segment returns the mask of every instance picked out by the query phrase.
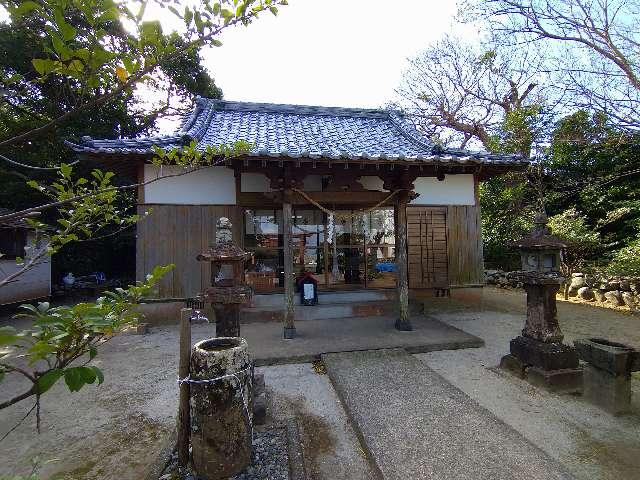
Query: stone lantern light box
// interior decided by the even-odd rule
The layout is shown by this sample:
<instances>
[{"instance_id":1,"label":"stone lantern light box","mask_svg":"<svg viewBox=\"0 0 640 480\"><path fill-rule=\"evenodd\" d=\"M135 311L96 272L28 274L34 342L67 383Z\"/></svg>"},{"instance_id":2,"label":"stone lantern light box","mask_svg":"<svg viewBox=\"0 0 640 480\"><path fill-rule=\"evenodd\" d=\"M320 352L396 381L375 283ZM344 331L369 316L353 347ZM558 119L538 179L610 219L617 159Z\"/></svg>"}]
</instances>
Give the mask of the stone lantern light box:
<instances>
[{"instance_id":1,"label":"stone lantern light box","mask_svg":"<svg viewBox=\"0 0 640 480\"><path fill-rule=\"evenodd\" d=\"M201 297L207 302L211 303L216 316L216 336L221 337L240 337L239 310L240 306L250 302L252 291L250 287L245 284L245 269L244 264L251 259L252 255L232 243L231 224L227 218L223 217L217 221L216 243L206 251L197 255L197 260L211 262L211 286L205 289Z\"/></svg>"},{"instance_id":2,"label":"stone lantern light box","mask_svg":"<svg viewBox=\"0 0 640 480\"><path fill-rule=\"evenodd\" d=\"M522 271L546 273L558 272L560 268L561 254L562 249L566 248L566 244L556 237L552 235L547 227L547 216L543 213L539 213L534 220L534 229L529 235L517 242L517 246L521 254Z\"/></svg>"}]
</instances>

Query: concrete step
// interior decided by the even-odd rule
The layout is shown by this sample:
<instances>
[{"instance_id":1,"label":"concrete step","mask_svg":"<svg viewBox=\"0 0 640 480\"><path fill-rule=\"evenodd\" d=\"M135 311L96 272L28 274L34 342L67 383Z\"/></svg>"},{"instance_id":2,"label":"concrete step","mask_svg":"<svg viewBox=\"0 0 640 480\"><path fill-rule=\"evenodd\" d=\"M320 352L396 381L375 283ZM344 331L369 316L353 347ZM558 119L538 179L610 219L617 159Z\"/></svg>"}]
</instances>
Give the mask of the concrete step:
<instances>
[{"instance_id":1,"label":"concrete step","mask_svg":"<svg viewBox=\"0 0 640 480\"><path fill-rule=\"evenodd\" d=\"M396 294L395 290L387 289L382 289L378 290L335 291L322 291L318 292L318 304L337 304L359 302L384 301L393 300ZM284 293L275 293L273 294L258 294L253 296L252 300L251 307L282 307L284 304ZM297 291L294 297L295 305L300 305L300 295Z\"/></svg>"},{"instance_id":2,"label":"concrete step","mask_svg":"<svg viewBox=\"0 0 640 480\"><path fill-rule=\"evenodd\" d=\"M308 306L296 305L294 311L294 320L298 321L332 319L352 317L368 317L375 316L390 315L394 312L395 304L393 301L386 300L384 301L362 301L330 303L319 303L313 306ZM278 322L283 321L284 315L284 300L281 296L281 302L277 305L247 307L242 309L240 313L240 319L241 323L269 322L273 321Z\"/></svg>"},{"instance_id":3,"label":"concrete step","mask_svg":"<svg viewBox=\"0 0 640 480\"><path fill-rule=\"evenodd\" d=\"M321 358L365 452L378 477L387 480L422 479L524 480L556 480L572 478L559 463L455 387L421 361L400 349L323 354ZM402 332L411 335L416 332Z\"/></svg>"}]
</instances>

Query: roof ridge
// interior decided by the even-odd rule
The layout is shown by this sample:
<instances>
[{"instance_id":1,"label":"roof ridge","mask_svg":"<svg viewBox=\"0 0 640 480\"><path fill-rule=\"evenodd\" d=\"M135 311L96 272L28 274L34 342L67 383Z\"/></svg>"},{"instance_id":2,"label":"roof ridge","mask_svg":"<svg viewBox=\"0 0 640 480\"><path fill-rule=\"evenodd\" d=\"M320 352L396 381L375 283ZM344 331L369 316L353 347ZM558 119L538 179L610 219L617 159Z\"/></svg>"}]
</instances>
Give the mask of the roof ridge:
<instances>
[{"instance_id":1,"label":"roof ridge","mask_svg":"<svg viewBox=\"0 0 640 480\"><path fill-rule=\"evenodd\" d=\"M368 118L384 118L388 115L388 111L383 109L334 107L307 105L252 102L233 101L198 97L197 101L202 103L206 102L213 106L216 111L226 111L279 113L297 115L309 115L340 116Z\"/></svg>"},{"instance_id":2,"label":"roof ridge","mask_svg":"<svg viewBox=\"0 0 640 480\"><path fill-rule=\"evenodd\" d=\"M433 150L435 146L435 143L429 140L418 130L414 127L408 125L402 113L397 111L389 111L388 115L391 122L405 137L419 146L428 149Z\"/></svg>"}]
</instances>

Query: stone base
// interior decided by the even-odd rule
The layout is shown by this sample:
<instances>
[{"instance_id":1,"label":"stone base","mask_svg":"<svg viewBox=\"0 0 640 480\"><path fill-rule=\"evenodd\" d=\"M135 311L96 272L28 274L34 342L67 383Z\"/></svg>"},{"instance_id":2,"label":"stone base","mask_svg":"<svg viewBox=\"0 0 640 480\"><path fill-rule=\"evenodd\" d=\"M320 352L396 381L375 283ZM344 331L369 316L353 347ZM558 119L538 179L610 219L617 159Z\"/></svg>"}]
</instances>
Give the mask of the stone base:
<instances>
[{"instance_id":1,"label":"stone base","mask_svg":"<svg viewBox=\"0 0 640 480\"><path fill-rule=\"evenodd\" d=\"M405 320L397 319L395 323L395 328L400 331L412 331L413 329L411 324L409 320Z\"/></svg>"},{"instance_id":2,"label":"stone base","mask_svg":"<svg viewBox=\"0 0 640 480\"><path fill-rule=\"evenodd\" d=\"M527 381L533 385L544 388L555 393L580 393L582 390L582 368L569 369L545 370L535 367L525 365L520 359L512 355L506 355L501 359L500 366L501 368L509 371L516 376Z\"/></svg>"},{"instance_id":3,"label":"stone base","mask_svg":"<svg viewBox=\"0 0 640 480\"><path fill-rule=\"evenodd\" d=\"M525 376L526 380L533 385L544 388L555 393L562 393L581 394L583 387L583 370L579 368L552 370L551 371L545 370L535 367L530 367L526 369Z\"/></svg>"},{"instance_id":4,"label":"stone base","mask_svg":"<svg viewBox=\"0 0 640 480\"><path fill-rule=\"evenodd\" d=\"M574 369L578 368L579 364L578 356L575 348L561 343L547 343L522 336L520 336L510 341L510 351L511 355L519 359L524 365L539 368L546 371L562 370L567 369Z\"/></svg>"},{"instance_id":5,"label":"stone base","mask_svg":"<svg viewBox=\"0 0 640 480\"><path fill-rule=\"evenodd\" d=\"M610 413L614 415L624 414L629 412L631 404L631 374L614 375L604 370L587 365L584 370L584 395L586 399Z\"/></svg>"},{"instance_id":6,"label":"stone base","mask_svg":"<svg viewBox=\"0 0 640 480\"><path fill-rule=\"evenodd\" d=\"M296 334L296 330L295 327L291 328L284 327L284 338L287 339L291 339L295 338Z\"/></svg>"},{"instance_id":7,"label":"stone base","mask_svg":"<svg viewBox=\"0 0 640 480\"><path fill-rule=\"evenodd\" d=\"M263 425L266 421L266 391L265 387L264 374L255 374L253 381L253 425Z\"/></svg>"},{"instance_id":8,"label":"stone base","mask_svg":"<svg viewBox=\"0 0 640 480\"><path fill-rule=\"evenodd\" d=\"M521 379L525 379L525 365L516 357L512 355L508 354L508 355L503 356L500 362L500 368L504 369L509 371Z\"/></svg>"}]
</instances>

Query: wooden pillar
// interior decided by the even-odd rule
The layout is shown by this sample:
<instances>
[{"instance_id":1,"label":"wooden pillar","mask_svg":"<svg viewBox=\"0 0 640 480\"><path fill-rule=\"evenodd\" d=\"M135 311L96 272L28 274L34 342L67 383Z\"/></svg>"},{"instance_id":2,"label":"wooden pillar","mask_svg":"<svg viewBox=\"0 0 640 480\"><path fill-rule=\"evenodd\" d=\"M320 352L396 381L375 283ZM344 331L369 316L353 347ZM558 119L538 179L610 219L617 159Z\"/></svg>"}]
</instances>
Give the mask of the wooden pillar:
<instances>
[{"instance_id":1,"label":"wooden pillar","mask_svg":"<svg viewBox=\"0 0 640 480\"><path fill-rule=\"evenodd\" d=\"M284 338L289 339L294 338L296 332L294 320L294 285L293 256L291 236L292 230L291 225L292 217L291 194L290 190L284 190L282 209L283 211L283 239L285 295L284 326Z\"/></svg>"},{"instance_id":2,"label":"wooden pillar","mask_svg":"<svg viewBox=\"0 0 640 480\"><path fill-rule=\"evenodd\" d=\"M191 432L189 403L190 399L190 383L184 382L179 385L179 406L177 424L177 443L178 465L186 467L189 463L190 430ZM191 347L191 319L192 309L188 308L181 309L179 349L179 364L178 375L179 379L186 379L189 375L190 369Z\"/></svg>"},{"instance_id":3,"label":"wooden pillar","mask_svg":"<svg viewBox=\"0 0 640 480\"><path fill-rule=\"evenodd\" d=\"M408 275L407 233L407 219L406 210L409 199L409 194L405 189L397 195L396 210L396 251L397 285L399 309L399 317L396 321L395 325L396 329L409 332L412 328L409 317Z\"/></svg>"}]
</instances>

